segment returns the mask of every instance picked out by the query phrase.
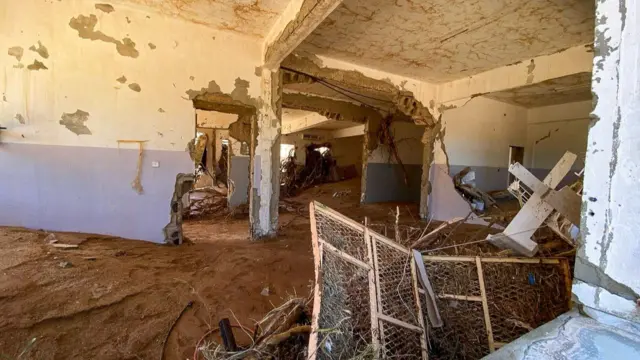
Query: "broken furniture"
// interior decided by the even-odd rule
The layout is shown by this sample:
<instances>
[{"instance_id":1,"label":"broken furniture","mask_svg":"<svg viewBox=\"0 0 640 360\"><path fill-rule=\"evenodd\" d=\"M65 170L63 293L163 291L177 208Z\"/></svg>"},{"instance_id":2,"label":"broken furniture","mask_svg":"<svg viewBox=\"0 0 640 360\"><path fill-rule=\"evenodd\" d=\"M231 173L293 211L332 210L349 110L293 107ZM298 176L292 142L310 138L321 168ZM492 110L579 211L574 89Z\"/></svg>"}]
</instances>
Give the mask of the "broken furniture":
<instances>
[{"instance_id":1,"label":"broken furniture","mask_svg":"<svg viewBox=\"0 0 640 360\"><path fill-rule=\"evenodd\" d=\"M579 225L579 215L581 203L581 197L570 188L566 187L557 192L555 189L570 170L576 159L576 155L567 151L560 160L549 173L543 181L539 180L519 163L512 164L508 171L518 179L508 188L524 205L502 233L487 236L487 238L491 243L501 248L510 249L519 254L531 257L538 252L538 244L531 239L535 231L555 212L560 214L551 218L551 229L555 228L561 237L571 243L567 235L563 230L559 217L561 215L575 225ZM525 185L530 191L521 187L521 184Z\"/></svg>"},{"instance_id":2,"label":"broken furniture","mask_svg":"<svg viewBox=\"0 0 640 360\"><path fill-rule=\"evenodd\" d=\"M310 214L316 278L311 334L309 344L309 359L392 358L415 359L427 359L427 353L425 326L418 294L417 280L414 262L408 249L317 202L310 203Z\"/></svg>"}]
</instances>

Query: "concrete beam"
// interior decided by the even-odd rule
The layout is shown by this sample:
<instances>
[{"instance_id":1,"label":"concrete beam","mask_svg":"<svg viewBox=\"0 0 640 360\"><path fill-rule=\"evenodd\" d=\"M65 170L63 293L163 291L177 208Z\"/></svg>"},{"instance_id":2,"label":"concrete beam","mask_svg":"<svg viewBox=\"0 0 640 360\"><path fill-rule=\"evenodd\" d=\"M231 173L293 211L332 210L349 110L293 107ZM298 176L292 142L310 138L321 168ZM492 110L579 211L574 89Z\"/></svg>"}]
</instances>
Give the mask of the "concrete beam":
<instances>
[{"instance_id":1,"label":"concrete beam","mask_svg":"<svg viewBox=\"0 0 640 360\"><path fill-rule=\"evenodd\" d=\"M636 303L640 296L640 279L637 275L640 271L640 242L637 237L640 232L640 188L637 183L640 178L640 160L638 156L640 132L640 69L638 65L640 22L640 6L636 0L596 0L595 53L592 86L595 106L589 130L585 164L581 230L582 241L577 252L573 293L582 304L640 324L640 312Z\"/></svg>"},{"instance_id":2,"label":"concrete beam","mask_svg":"<svg viewBox=\"0 0 640 360\"><path fill-rule=\"evenodd\" d=\"M497 68L472 76L439 85L437 91L438 112L442 112L449 107L459 107L474 97L495 92L512 89L578 73L591 72L593 67L593 50L591 44L573 47L550 55L540 56L514 64Z\"/></svg>"},{"instance_id":3,"label":"concrete beam","mask_svg":"<svg viewBox=\"0 0 640 360\"><path fill-rule=\"evenodd\" d=\"M277 69L284 58L290 54L316 28L336 7L342 3L342 0L291 0L268 34L263 45L263 53L264 67L271 70Z\"/></svg>"},{"instance_id":4,"label":"concrete beam","mask_svg":"<svg viewBox=\"0 0 640 360\"><path fill-rule=\"evenodd\" d=\"M289 134L313 128L319 125L330 122L336 121L314 112L310 114L283 124L282 129L282 134Z\"/></svg>"},{"instance_id":5,"label":"concrete beam","mask_svg":"<svg viewBox=\"0 0 640 360\"><path fill-rule=\"evenodd\" d=\"M361 124L363 125L359 125L347 128L337 130L333 131L330 135L330 137L335 139L340 138L359 136L363 136L365 132L365 124Z\"/></svg>"},{"instance_id":6,"label":"concrete beam","mask_svg":"<svg viewBox=\"0 0 640 360\"><path fill-rule=\"evenodd\" d=\"M382 115L377 111L368 107L348 102L317 96L298 93L287 93L283 94L283 101L282 106L286 108L304 110L316 112L323 116L333 120L342 120L363 123L371 119L381 119Z\"/></svg>"},{"instance_id":7,"label":"concrete beam","mask_svg":"<svg viewBox=\"0 0 640 360\"><path fill-rule=\"evenodd\" d=\"M251 127L250 186L249 194L250 228L252 239L257 239L275 236L277 231L278 217L278 207L280 187L280 163L279 159L280 149L281 121L282 77L279 71L274 72L262 70L261 91L262 104L258 111L257 116Z\"/></svg>"}]
</instances>

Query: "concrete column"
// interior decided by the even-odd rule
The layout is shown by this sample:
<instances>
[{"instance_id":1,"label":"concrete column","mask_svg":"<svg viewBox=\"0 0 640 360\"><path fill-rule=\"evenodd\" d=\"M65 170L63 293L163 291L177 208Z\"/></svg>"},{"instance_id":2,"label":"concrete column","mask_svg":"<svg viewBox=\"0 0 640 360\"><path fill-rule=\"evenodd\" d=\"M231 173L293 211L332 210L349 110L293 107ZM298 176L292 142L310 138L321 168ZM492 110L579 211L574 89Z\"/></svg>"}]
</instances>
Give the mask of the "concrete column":
<instances>
[{"instance_id":1,"label":"concrete column","mask_svg":"<svg viewBox=\"0 0 640 360\"><path fill-rule=\"evenodd\" d=\"M640 234L640 134L640 67L637 62L640 55L640 3L632 0L596 0L595 54L592 84L595 107L593 111L586 155L581 230L582 241L577 253L573 291L578 301L589 307L636 322L640 322L640 307L637 302L640 298Z\"/></svg>"},{"instance_id":2,"label":"concrete column","mask_svg":"<svg viewBox=\"0 0 640 360\"><path fill-rule=\"evenodd\" d=\"M278 220L278 207L280 187L280 164L279 160L281 125L282 77L280 71L270 71L263 68L261 87L261 105L251 127L251 155L250 166L251 170L250 209L250 229L252 238L257 239L267 237L272 237L276 235Z\"/></svg>"}]
</instances>

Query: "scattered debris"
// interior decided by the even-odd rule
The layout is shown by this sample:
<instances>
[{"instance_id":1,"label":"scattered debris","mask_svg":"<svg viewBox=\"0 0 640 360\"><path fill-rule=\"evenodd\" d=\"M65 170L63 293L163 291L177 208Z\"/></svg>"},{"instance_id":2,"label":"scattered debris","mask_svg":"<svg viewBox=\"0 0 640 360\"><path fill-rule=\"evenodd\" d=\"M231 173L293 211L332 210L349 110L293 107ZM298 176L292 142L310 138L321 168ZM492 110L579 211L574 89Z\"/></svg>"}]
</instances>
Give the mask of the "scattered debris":
<instances>
[{"instance_id":1,"label":"scattered debris","mask_svg":"<svg viewBox=\"0 0 640 360\"><path fill-rule=\"evenodd\" d=\"M268 286L264 288L263 288L261 292L261 295L264 296L269 296L270 294L270 290Z\"/></svg>"},{"instance_id":2,"label":"scattered debris","mask_svg":"<svg viewBox=\"0 0 640 360\"><path fill-rule=\"evenodd\" d=\"M351 194L351 190L349 189L345 190L342 190L334 192L332 196L334 198L338 198L345 197Z\"/></svg>"},{"instance_id":3,"label":"scattered debris","mask_svg":"<svg viewBox=\"0 0 640 360\"><path fill-rule=\"evenodd\" d=\"M307 352L308 339L312 329L309 323L310 316L309 299L292 298L280 306L272 310L261 320L256 323L252 330L239 324L230 324L229 328L236 328L252 338L252 344L247 347L231 350L234 344L226 343L227 347L213 340L213 333L222 332L222 328L214 328L206 332L196 344L193 360L198 360L203 358L207 360L238 359L263 359L267 360L288 359L298 359L299 355Z\"/></svg>"},{"instance_id":4,"label":"scattered debris","mask_svg":"<svg viewBox=\"0 0 640 360\"><path fill-rule=\"evenodd\" d=\"M69 268L73 267L73 264L71 262L67 261L63 261L58 264L58 266L61 268Z\"/></svg>"},{"instance_id":5,"label":"scattered debris","mask_svg":"<svg viewBox=\"0 0 640 360\"><path fill-rule=\"evenodd\" d=\"M53 244L58 242L58 240L55 235L56 234L51 233L47 235L44 240L46 242L49 244Z\"/></svg>"},{"instance_id":6,"label":"scattered debris","mask_svg":"<svg viewBox=\"0 0 640 360\"><path fill-rule=\"evenodd\" d=\"M475 180L475 172L470 167L466 167L453 177L455 189L461 194L464 199L471 203L472 209L482 213L485 209L496 205L496 201L490 195L476 187Z\"/></svg>"},{"instance_id":7,"label":"scattered debris","mask_svg":"<svg viewBox=\"0 0 640 360\"><path fill-rule=\"evenodd\" d=\"M313 144L306 145L306 151L305 164L301 165L296 162L295 152L293 152L281 163L281 193L283 197L292 197L304 190L322 183L333 182L345 179L346 171L340 171L331 153L331 143ZM338 173L342 172L342 176Z\"/></svg>"},{"instance_id":8,"label":"scattered debris","mask_svg":"<svg viewBox=\"0 0 640 360\"><path fill-rule=\"evenodd\" d=\"M51 246L62 249L74 249L79 248L79 246L75 244L68 244L56 243L52 243Z\"/></svg>"}]
</instances>

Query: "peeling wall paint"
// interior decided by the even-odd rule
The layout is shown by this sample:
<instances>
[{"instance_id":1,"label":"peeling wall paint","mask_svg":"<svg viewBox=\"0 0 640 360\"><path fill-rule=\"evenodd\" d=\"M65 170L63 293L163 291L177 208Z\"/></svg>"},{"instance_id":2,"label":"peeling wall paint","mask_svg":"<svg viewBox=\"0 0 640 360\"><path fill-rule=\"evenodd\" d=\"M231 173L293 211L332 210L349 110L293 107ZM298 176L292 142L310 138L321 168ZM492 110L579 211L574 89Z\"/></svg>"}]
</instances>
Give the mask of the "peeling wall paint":
<instances>
[{"instance_id":1,"label":"peeling wall paint","mask_svg":"<svg viewBox=\"0 0 640 360\"><path fill-rule=\"evenodd\" d=\"M115 44L117 52L121 55L136 58L139 56L139 52L135 48L136 44L130 38L126 37L119 41L112 37L105 34L101 31L96 31L95 28L98 22L97 17L93 14L88 16L82 15L72 18L69 22L69 26L73 29L77 31L80 38L87 39L94 41L100 41Z\"/></svg>"},{"instance_id":2,"label":"peeling wall paint","mask_svg":"<svg viewBox=\"0 0 640 360\"><path fill-rule=\"evenodd\" d=\"M260 81L253 73L261 61L261 42L227 32L214 31L202 26L120 5L109 14L96 10L93 1L49 2L25 0L0 3L0 13L16 15L0 23L0 43L8 45L0 55L0 91L3 95L0 105L0 118L8 119L7 130L3 130L2 142L115 148L117 139L148 139L145 150L163 150L184 151L183 144L193 137L194 119L193 104L184 93L188 90L206 88L212 79L221 93L231 94L236 88L236 79L248 81L238 88L241 96L257 99L260 94ZM130 38L138 44L155 43L156 50L135 46L140 55L136 58L119 55L112 44L80 38L78 32L69 27L69 20L82 14L96 16L97 22L93 31L100 31L116 39ZM78 136L59 124L62 113L74 113L78 108L91 114L86 124L93 136ZM24 51L21 60L25 68L15 68L17 58L8 54L9 46L27 49L33 45L37 51ZM28 70L27 65L33 65L36 60L49 70ZM128 88L129 83L137 83L142 91L138 93ZM14 118L19 113L28 121L22 125ZM37 50L46 47L49 56L46 60ZM36 12L50 14L45 19L33 17ZM174 41L181 42L179 49L173 49ZM213 36L217 39L209 46L201 46L210 43ZM126 23L125 17L132 19L131 25ZM160 107L167 113L157 112Z\"/></svg>"},{"instance_id":3,"label":"peeling wall paint","mask_svg":"<svg viewBox=\"0 0 640 360\"><path fill-rule=\"evenodd\" d=\"M63 113L59 122L59 124L65 126L69 130L77 135L93 135L89 129L85 124L89 118L89 113L79 109L74 113Z\"/></svg>"},{"instance_id":4,"label":"peeling wall paint","mask_svg":"<svg viewBox=\"0 0 640 360\"><path fill-rule=\"evenodd\" d=\"M637 180L640 176L639 142L640 134L640 86L640 72L637 55L640 51L637 35L640 31L640 10L636 2L623 0L597 0L596 8L595 52L592 87L595 103L589 131L585 170L581 230L582 241L577 254L578 261L584 267L576 267L575 278L581 281L574 283L573 290L583 304L635 322L640 322L640 308L633 300L640 292L640 279L637 275L639 271L640 243L636 238L640 230L640 224L637 220L640 213L640 189L637 185ZM594 272L602 276L589 276Z\"/></svg>"}]
</instances>

